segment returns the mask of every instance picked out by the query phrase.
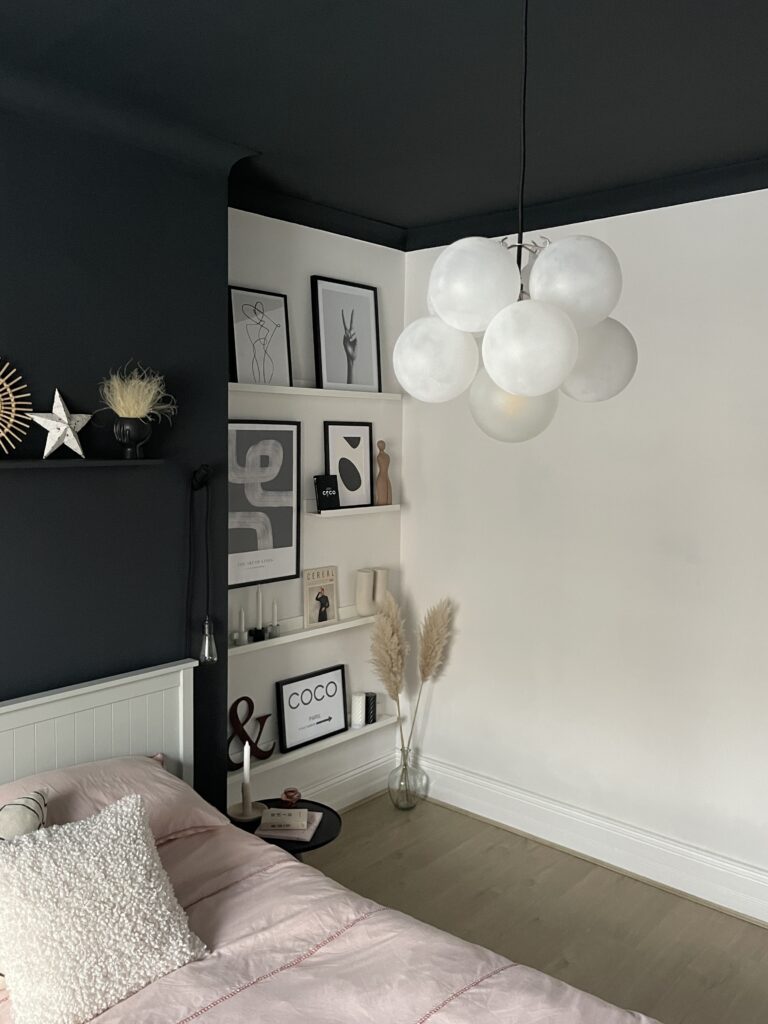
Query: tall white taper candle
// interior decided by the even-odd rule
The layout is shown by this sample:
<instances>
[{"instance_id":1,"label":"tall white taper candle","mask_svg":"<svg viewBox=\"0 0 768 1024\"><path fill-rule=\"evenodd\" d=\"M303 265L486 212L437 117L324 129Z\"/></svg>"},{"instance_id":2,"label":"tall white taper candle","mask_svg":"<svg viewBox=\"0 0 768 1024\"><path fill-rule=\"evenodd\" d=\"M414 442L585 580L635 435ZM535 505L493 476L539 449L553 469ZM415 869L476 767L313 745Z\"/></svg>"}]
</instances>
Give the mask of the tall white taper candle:
<instances>
[{"instance_id":1,"label":"tall white taper candle","mask_svg":"<svg viewBox=\"0 0 768 1024\"><path fill-rule=\"evenodd\" d=\"M259 631L263 629L263 603L261 587L259 587L257 591L257 620L256 627Z\"/></svg>"}]
</instances>

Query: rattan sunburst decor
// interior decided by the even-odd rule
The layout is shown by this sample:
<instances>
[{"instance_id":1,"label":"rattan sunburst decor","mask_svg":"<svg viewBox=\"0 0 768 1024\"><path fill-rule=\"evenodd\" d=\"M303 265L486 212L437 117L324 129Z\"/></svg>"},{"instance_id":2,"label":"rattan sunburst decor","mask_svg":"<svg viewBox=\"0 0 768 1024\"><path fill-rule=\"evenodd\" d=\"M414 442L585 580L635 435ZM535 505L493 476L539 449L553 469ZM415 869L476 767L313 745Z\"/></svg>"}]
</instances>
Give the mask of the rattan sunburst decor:
<instances>
[{"instance_id":1,"label":"rattan sunburst decor","mask_svg":"<svg viewBox=\"0 0 768 1024\"><path fill-rule=\"evenodd\" d=\"M0 370L0 448L4 454L8 454L23 438L29 429L32 409L30 392L17 370L6 361Z\"/></svg>"}]
</instances>

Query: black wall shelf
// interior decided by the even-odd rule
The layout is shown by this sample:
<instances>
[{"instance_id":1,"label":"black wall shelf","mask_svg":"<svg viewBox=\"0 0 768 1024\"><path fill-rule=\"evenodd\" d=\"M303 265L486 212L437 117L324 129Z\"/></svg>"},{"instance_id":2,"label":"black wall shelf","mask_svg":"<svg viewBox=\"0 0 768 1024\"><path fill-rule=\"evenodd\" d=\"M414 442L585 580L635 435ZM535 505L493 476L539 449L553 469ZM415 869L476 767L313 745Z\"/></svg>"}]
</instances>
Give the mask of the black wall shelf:
<instances>
[{"instance_id":1,"label":"black wall shelf","mask_svg":"<svg viewBox=\"0 0 768 1024\"><path fill-rule=\"evenodd\" d=\"M96 468L156 466L162 464L167 460L159 459L77 459L73 458L61 459L22 459L10 457L12 458L0 459L0 470L68 469L73 468Z\"/></svg>"}]
</instances>

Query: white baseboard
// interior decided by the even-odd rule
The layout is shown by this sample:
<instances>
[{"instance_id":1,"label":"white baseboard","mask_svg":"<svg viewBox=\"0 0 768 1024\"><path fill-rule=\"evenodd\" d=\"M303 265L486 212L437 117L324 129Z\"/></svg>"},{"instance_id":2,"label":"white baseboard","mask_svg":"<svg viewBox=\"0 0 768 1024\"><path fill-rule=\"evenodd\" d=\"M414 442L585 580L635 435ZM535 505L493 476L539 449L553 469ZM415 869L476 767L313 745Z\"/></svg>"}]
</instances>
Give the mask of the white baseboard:
<instances>
[{"instance_id":1,"label":"white baseboard","mask_svg":"<svg viewBox=\"0 0 768 1024\"><path fill-rule=\"evenodd\" d=\"M307 798L326 803L340 811L352 805L386 789L388 775L394 765L394 753L389 753L344 772L321 779L304 788L303 793Z\"/></svg>"},{"instance_id":2,"label":"white baseboard","mask_svg":"<svg viewBox=\"0 0 768 1024\"><path fill-rule=\"evenodd\" d=\"M429 795L436 799L630 873L758 921L768 923L768 871L667 837L520 789L502 781L425 756L419 760L430 779Z\"/></svg>"}]
</instances>

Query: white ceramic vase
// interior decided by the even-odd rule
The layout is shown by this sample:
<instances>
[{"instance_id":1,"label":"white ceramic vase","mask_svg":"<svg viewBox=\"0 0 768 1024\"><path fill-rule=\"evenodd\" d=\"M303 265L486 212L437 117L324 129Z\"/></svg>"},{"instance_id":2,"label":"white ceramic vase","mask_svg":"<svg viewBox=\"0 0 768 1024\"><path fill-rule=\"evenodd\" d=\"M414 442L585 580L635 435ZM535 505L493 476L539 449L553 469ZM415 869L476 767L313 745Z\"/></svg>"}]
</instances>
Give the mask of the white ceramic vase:
<instances>
[{"instance_id":1,"label":"white ceramic vase","mask_svg":"<svg viewBox=\"0 0 768 1024\"><path fill-rule=\"evenodd\" d=\"M356 581L355 604L357 612L360 616L372 616L377 610L374 600L374 580L375 578L373 569L361 569L357 571Z\"/></svg>"}]
</instances>

